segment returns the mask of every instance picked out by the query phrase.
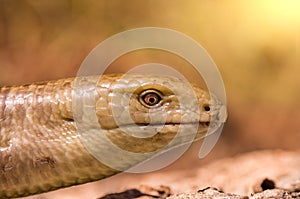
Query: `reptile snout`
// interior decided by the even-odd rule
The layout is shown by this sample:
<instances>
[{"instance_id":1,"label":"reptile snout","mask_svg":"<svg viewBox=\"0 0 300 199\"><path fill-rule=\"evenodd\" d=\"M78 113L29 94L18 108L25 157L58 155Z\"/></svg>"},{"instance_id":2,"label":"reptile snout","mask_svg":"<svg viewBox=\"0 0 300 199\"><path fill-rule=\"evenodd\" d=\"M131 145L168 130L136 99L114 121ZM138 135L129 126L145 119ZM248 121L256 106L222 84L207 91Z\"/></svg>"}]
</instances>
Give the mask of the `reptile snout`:
<instances>
[{"instance_id":1,"label":"reptile snout","mask_svg":"<svg viewBox=\"0 0 300 199\"><path fill-rule=\"evenodd\" d=\"M211 122L218 123L225 123L225 122L227 119L227 110L226 105L221 102L215 95L211 95L211 105L212 107L210 112L211 118Z\"/></svg>"},{"instance_id":2,"label":"reptile snout","mask_svg":"<svg viewBox=\"0 0 300 199\"><path fill-rule=\"evenodd\" d=\"M217 116L217 120L222 123L226 123L225 122L227 119L227 109L225 105L221 105Z\"/></svg>"}]
</instances>

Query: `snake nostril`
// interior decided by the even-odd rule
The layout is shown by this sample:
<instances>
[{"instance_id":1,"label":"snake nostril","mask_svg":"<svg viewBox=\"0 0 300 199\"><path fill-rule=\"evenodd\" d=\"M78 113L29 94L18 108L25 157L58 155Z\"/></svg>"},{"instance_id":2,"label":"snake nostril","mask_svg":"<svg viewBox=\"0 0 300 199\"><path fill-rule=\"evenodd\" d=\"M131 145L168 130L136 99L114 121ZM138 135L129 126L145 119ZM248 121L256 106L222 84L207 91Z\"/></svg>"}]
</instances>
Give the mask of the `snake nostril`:
<instances>
[{"instance_id":1,"label":"snake nostril","mask_svg":"<svg viewBox=\"0 0 300 199\"><path fill-rule=\"evenodd\" d=\"M227 111L226 106L222 105L224 106L221 106L219 111L218 116L219 121L224 122L226 121L227 117Z\"/></svg>"},{"instance_id":2,"label":"snake nostril","mask_svg":"<svg viewBox=\"0 0 300 199\"><path fill-rule=\"evenodd\" d=\"M209 105L204 105L204 107L203 107L206 112L210 111L211 109Z\"/></svg>"}]
</instances>

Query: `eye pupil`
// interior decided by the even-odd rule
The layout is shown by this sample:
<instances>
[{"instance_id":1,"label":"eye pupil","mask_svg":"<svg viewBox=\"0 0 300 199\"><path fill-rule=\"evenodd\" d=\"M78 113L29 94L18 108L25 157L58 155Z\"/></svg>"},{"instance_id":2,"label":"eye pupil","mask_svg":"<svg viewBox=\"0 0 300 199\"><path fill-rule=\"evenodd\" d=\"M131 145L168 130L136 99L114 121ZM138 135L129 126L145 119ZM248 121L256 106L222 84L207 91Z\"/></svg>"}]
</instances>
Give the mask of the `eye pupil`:
<instances>
[{"instance_id":1,"label":"eye pupil","mask_svg":"<svg viewBox=\"0 0 300 199\"><path fill-rule=\"evenodd\" d=\"M153 103L157 100L153 97L151 97L150 99L149 97L149 102L152 103Z\"/></svg>"},{"instance_id":2,"label":"eye pupil","mask_svg":"<svg viewBox=\"0 0 300 199\"><path fill-rule=\"evenodd\" d=\"M154 91L146 91L145 93L141 95L141 99L140 97L142 103L147 106L154 106L160 103L161 99L162 99L160 95Z\"/></svg>"},{"instance_id":3,"label":"eye pupil","mask_svg":"<svg viewBox=\"0 0 300 199\"><path fill-rule=\"evenodd\" d=\"M144 100L147 105L152 105L156 104L159 100L159 96L157 94L153 93L149 93L145 95Z\"/></svg>"}]
</instances>

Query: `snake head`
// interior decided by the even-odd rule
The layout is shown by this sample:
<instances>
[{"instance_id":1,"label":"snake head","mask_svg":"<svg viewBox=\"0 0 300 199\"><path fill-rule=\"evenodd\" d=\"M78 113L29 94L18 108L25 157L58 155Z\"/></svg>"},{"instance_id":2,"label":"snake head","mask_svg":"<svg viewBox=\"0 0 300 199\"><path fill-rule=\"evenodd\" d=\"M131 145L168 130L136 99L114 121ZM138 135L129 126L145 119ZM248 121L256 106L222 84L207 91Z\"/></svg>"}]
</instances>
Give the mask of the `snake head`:
<instances>
[{"instance_id":1,"label":"snake head","mask_svg":"<svg viewBox=\"0 0 300 199\"><path fill-rule=\"evenodd\" d=\"M95 108L99 126L104 130L110 141L122 149L132 152L153 152L166 146L171 147L198 140L213 132L224 121L226 116L224 107L218 99L199 87L179 78L171 76L155 75L112 75L108 76L102 76L98 81L97 85L96 104Z\"/></svg>"}]
</instances>

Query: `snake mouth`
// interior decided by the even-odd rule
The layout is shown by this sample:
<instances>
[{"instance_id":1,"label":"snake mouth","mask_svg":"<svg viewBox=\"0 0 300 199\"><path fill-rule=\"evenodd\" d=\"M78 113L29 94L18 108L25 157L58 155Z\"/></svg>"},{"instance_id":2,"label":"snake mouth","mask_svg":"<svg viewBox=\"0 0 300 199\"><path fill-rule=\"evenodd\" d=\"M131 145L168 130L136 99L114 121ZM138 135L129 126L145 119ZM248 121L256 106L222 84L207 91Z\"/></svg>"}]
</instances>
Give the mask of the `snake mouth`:
<instances>
[{"instance_id":1,"label":"snake mouth","mask_svg":"<svg viewBox=\"0 0 300 199\"><path fill-rule=\"evenodd\" d=\"M207 135L213 133L209 129L211 122L203 122L178 122L163 123L147 124L149 123L129 124L118 127L118 131L111 131L112 134L108 133L107 135L111 142L120 148L124 150L136 153L146 153L164 150L168 150L172 148L197 141L201 139ZM118 138L122 137L122 139L117 139L113 135L117 132L118 134Z\"/></svg>"},{"instance_id":2,"label":"snake mouth","mask_svg":"<svg viewBox=\"0 0 300 199\"><path fill-rule=\"evenodd\" d=\"M153 123L155 124L147 123L135 123L135 125L142 127L151 127L162 126L160 127L169 126L173 126L190 125L198 125L198 127L205 128L209 128L212 124L212 126L216 126L217 123L215 122L177 122L173 123ZM133 126L131 125L123 125L126 126Z\"/></svg>"}]
</instances>

